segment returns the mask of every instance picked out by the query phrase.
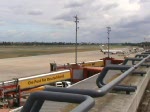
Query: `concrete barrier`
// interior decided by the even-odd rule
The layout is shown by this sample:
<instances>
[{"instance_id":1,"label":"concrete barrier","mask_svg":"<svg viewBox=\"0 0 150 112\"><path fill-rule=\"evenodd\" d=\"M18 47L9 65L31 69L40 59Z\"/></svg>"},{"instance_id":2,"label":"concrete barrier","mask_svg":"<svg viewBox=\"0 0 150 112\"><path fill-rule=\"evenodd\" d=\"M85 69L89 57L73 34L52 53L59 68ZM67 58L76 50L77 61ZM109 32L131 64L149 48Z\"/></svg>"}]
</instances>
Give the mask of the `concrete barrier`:
<instances>
[{"instance_id":1,"label":"concrete barrier","mask_svg":"<svg viewBox=\"0 0 150 112\"><path fill-rule=\"evenodd\" d=\"M147 74L146 74L144 78L143 76L143 80L139 83L135 96L134 94L134 97L128 108L128 110L127 108L125 112L136 112L138 108L139 104L144 93L147 85L150 79L150 70L148 70Z\"/></svg>"}]
</instances>

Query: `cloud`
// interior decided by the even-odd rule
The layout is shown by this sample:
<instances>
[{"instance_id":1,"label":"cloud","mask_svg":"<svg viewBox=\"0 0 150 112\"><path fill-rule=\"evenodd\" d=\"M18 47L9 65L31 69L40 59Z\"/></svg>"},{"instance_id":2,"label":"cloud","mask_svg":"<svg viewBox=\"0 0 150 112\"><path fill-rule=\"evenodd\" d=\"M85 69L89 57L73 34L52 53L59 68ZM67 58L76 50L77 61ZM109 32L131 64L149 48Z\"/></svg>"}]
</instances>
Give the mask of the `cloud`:
<instances>
[{"instance_id":1,"label":"cloud","mask_svg":"<svg viewBox=\"0 0 150 112\"><path fill-rule=\"evenodd\" d=\"M8 24L4 21L0 21L0 25L5 25Z\"/></svg>"},{"instance_id":2,"label":"cloud","mask_svg":"<svg viewBox=\"0 0 150 112\"><path fill-rule=\"evenodd\" d=\"M79 5L83 7L69 7L69 11L59 16L57 19L72 22L73 20L73 14L78 14L79 19L80 19L79 28L80 26L79 33L79 40L83 42L84 41L89 41L98 42L96 41L103 42L107 42L107 39L106 26L111 26L112 28L111 36L112 36L111 42L125 42L130 40L130 42L138 42L142 41L143 35L144 37L143 33L146 32L145 34L148 35L148 31L147 30L149 27L148 22L149 24L149 19L147 13L141 13L144 9L142 8L146 5L144 4L140 5L138 0L121 2L121 0L117 2L107 2L109 3L101 2L96 0L92 3L85 3L81 5L81 3ZM82 19L79 18L84 18Z\"/></svg>"},{"instance_id":3,"label":"cloud","mask_svg":"<svg viewBox=\"0 0 150 112\"><path fill-rule=\"evenodd\" d=\"M149 0L140 0L141 4L142 3L150 2Z\"/></svg>"},{"instance_id":4,"label":"cloud","mask_svg":"<svg viewBox=\"0 0 150 112\"><path fill-rule=\"evenodd\" d=\"M74 42L75 32L75 20L74 16L78 14L79 21L78 40L84 42L84 41L89 42L107 42L107 36L106 27L109 26L112 28L111 35L111 42L123 42L128 41L135 42L139 42L143 40L143 37L150 35L149 31L150 27L149 22L150 24L150 17L149 8L150 4L149 0L118 0L114 1L106 0L51 0L21 0L14 0L9 5L10 0L2 0L0 6L0 34L1 32L0 38L1 40L26 41L65 41Z\"/></svg>"},{"instance_id":5,"label":"cloud","mask_svg":"<svg viewBox=\"0 0 150 112\"><path fill-rule=\"evenodd\" d=\"M116 3L112 3L114 4L109 4L102 8L104 9L101 10L107 11L112 9L118 7L118 4Z\"/></svg>"},{"instance_id":6,"label":"cloud","mask_svg":"<svg viewBox=\"0 0 150 112\"><path fill-rule=\"evenodd\" d=\"M42 10L36 9L34 9L30 11L27 13L30 15L42 15L43 14Z\"/></svg>"},{"instance_id":7,"label":"cloud","mask_svg":"<svg viewBox=\"0 0 150 112\"><path fill-rule=\"evenodd\" d=\"M81 1L74 1L72 2L71 0L71 2L68 0L68 1L64 7L64 10L66 10L62 13L56 16L54 19L66 21L72 21L75 19L73 18L76 14L77 15L81 18L79 19L83 19L82 20L86 19L90 12L92 12L94 7L91 6L90 4L93 3L91 0Z\"/></svg>"},{"instance_id":8,"label":"cloud","mask_svg":"<svg viewBox=\"0 0 150 112\"><path fill-rule=\"evenodd\" d=\"M84 5L80 2L74 1L71 3L66 5L65 8L71 8L82 7Z\"/></svg>"},{"instance_id":9,"label":"cloud","mask_svg":"<svg viewBox=\"0 0 150 112\"><path fill-rule=\"evenodd\" d=\"M123 28L132 28L143 27L143 29L145 25L150 25L150 16L147 17L139 20L135 19L131 20L133 21L127 22L123 22L125 23L120 26Z\"/></svg>"},{"instance_id":10,"label":"cloud","mask_svg":"<svg viewBox=\"0 0 150 112\"><path fill-rule=\"evenodd\" d=\"M53 19L58 20L70 21L73 21L73 16L74 16L72 12L67 12L69 13L65 13L58 16Z\"/></svg>"}]
</instances>

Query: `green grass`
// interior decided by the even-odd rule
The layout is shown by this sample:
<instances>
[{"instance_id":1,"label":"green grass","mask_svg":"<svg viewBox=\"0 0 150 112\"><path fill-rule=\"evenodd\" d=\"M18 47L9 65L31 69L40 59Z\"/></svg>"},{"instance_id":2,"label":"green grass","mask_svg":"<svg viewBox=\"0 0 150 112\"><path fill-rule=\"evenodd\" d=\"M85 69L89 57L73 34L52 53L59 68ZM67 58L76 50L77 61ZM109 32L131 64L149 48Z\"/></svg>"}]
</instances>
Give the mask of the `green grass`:
<instances>
[{"instance_id":1,"label":"green grass","mask_svg":"<svg viewBox=\"0 0 150 112\"><path fill-rule=\"evenodd\" d=\"M0 46L0 59L5 58L23 57L30 56L42 55L49 54L67 53L70 53L75 51L75 47L72 45L53 45L51 46ZM97 45L79 45L78 48L78 52L89 51L99 50L99 46Z\"/></svg>"}]
</instances>

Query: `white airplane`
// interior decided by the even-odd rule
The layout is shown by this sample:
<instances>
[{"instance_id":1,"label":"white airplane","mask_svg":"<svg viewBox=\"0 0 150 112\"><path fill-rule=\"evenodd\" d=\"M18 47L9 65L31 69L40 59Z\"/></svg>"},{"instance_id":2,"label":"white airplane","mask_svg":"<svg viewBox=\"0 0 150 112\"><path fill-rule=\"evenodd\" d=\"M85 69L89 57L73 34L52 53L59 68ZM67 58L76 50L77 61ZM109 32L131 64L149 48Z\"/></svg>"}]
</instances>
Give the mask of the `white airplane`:
<instances>
[{"instance_id":1,"label":"white airplane","mask_svg":"<svg viewBox=\"0 0 150 112\"><path fill-rule=\"evenodd\" d=\"M122 50L118 50L120 49L116 50L113 50L109 49L109 53L112 54L123 54L126 53ZM108 49L106 50L105 51L103 47L105 45L103 45L101 46L100 47L100 51L104 53L104 54L108 53Z\"/></svg>"}]
</instances>

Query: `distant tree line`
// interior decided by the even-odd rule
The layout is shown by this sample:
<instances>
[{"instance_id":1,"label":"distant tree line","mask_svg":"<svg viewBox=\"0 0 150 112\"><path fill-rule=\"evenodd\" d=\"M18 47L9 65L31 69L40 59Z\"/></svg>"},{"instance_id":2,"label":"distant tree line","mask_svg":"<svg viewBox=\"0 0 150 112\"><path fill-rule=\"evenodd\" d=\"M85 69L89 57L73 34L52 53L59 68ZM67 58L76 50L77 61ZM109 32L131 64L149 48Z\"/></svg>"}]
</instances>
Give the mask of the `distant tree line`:
<instances>
[{"instance_id":1,"label":"distant tree line","mask_svg":"<svg viewBox=\"0 0 150 112\"><path fill-rule=\"evenodd\" d=\"M0 42L0 46L40 46L44 45L42 46L47 45L45 46L54 45L75 45L75 43L67 42ZM150 42L142 42L140 43L110 43L110 45L117 45L132 46L150 46ZM77 44L80 45L97 45L108 44L106 43L93 43L87 42L89 43L83 42Z\"/></svg>"},{"instance_id":2,"label":"distant tree line","mask_svg":"<svg viewBox=\"0 0 150 112\"><path fill-rule=\"evenodd\" d=\"M0 46L35 46L48 45L75 45L75 43L68 42L70 43L62 42L0 42ZM100 43L87 43L84 42L80 43L76 43L79 45L97 45Z\"/></svg>"},{"instance_id":3,"label":"distant tree line","mask_svg":"<svg viewBox=\"0 0 150 112\"><path fill-rule=\"evenodd\" d=\"M124 43L121 45L132 46L138 46L142 47L146 46L150 46L150 42L142 42L140 43Z\"/></svg>"}]
</instances>

